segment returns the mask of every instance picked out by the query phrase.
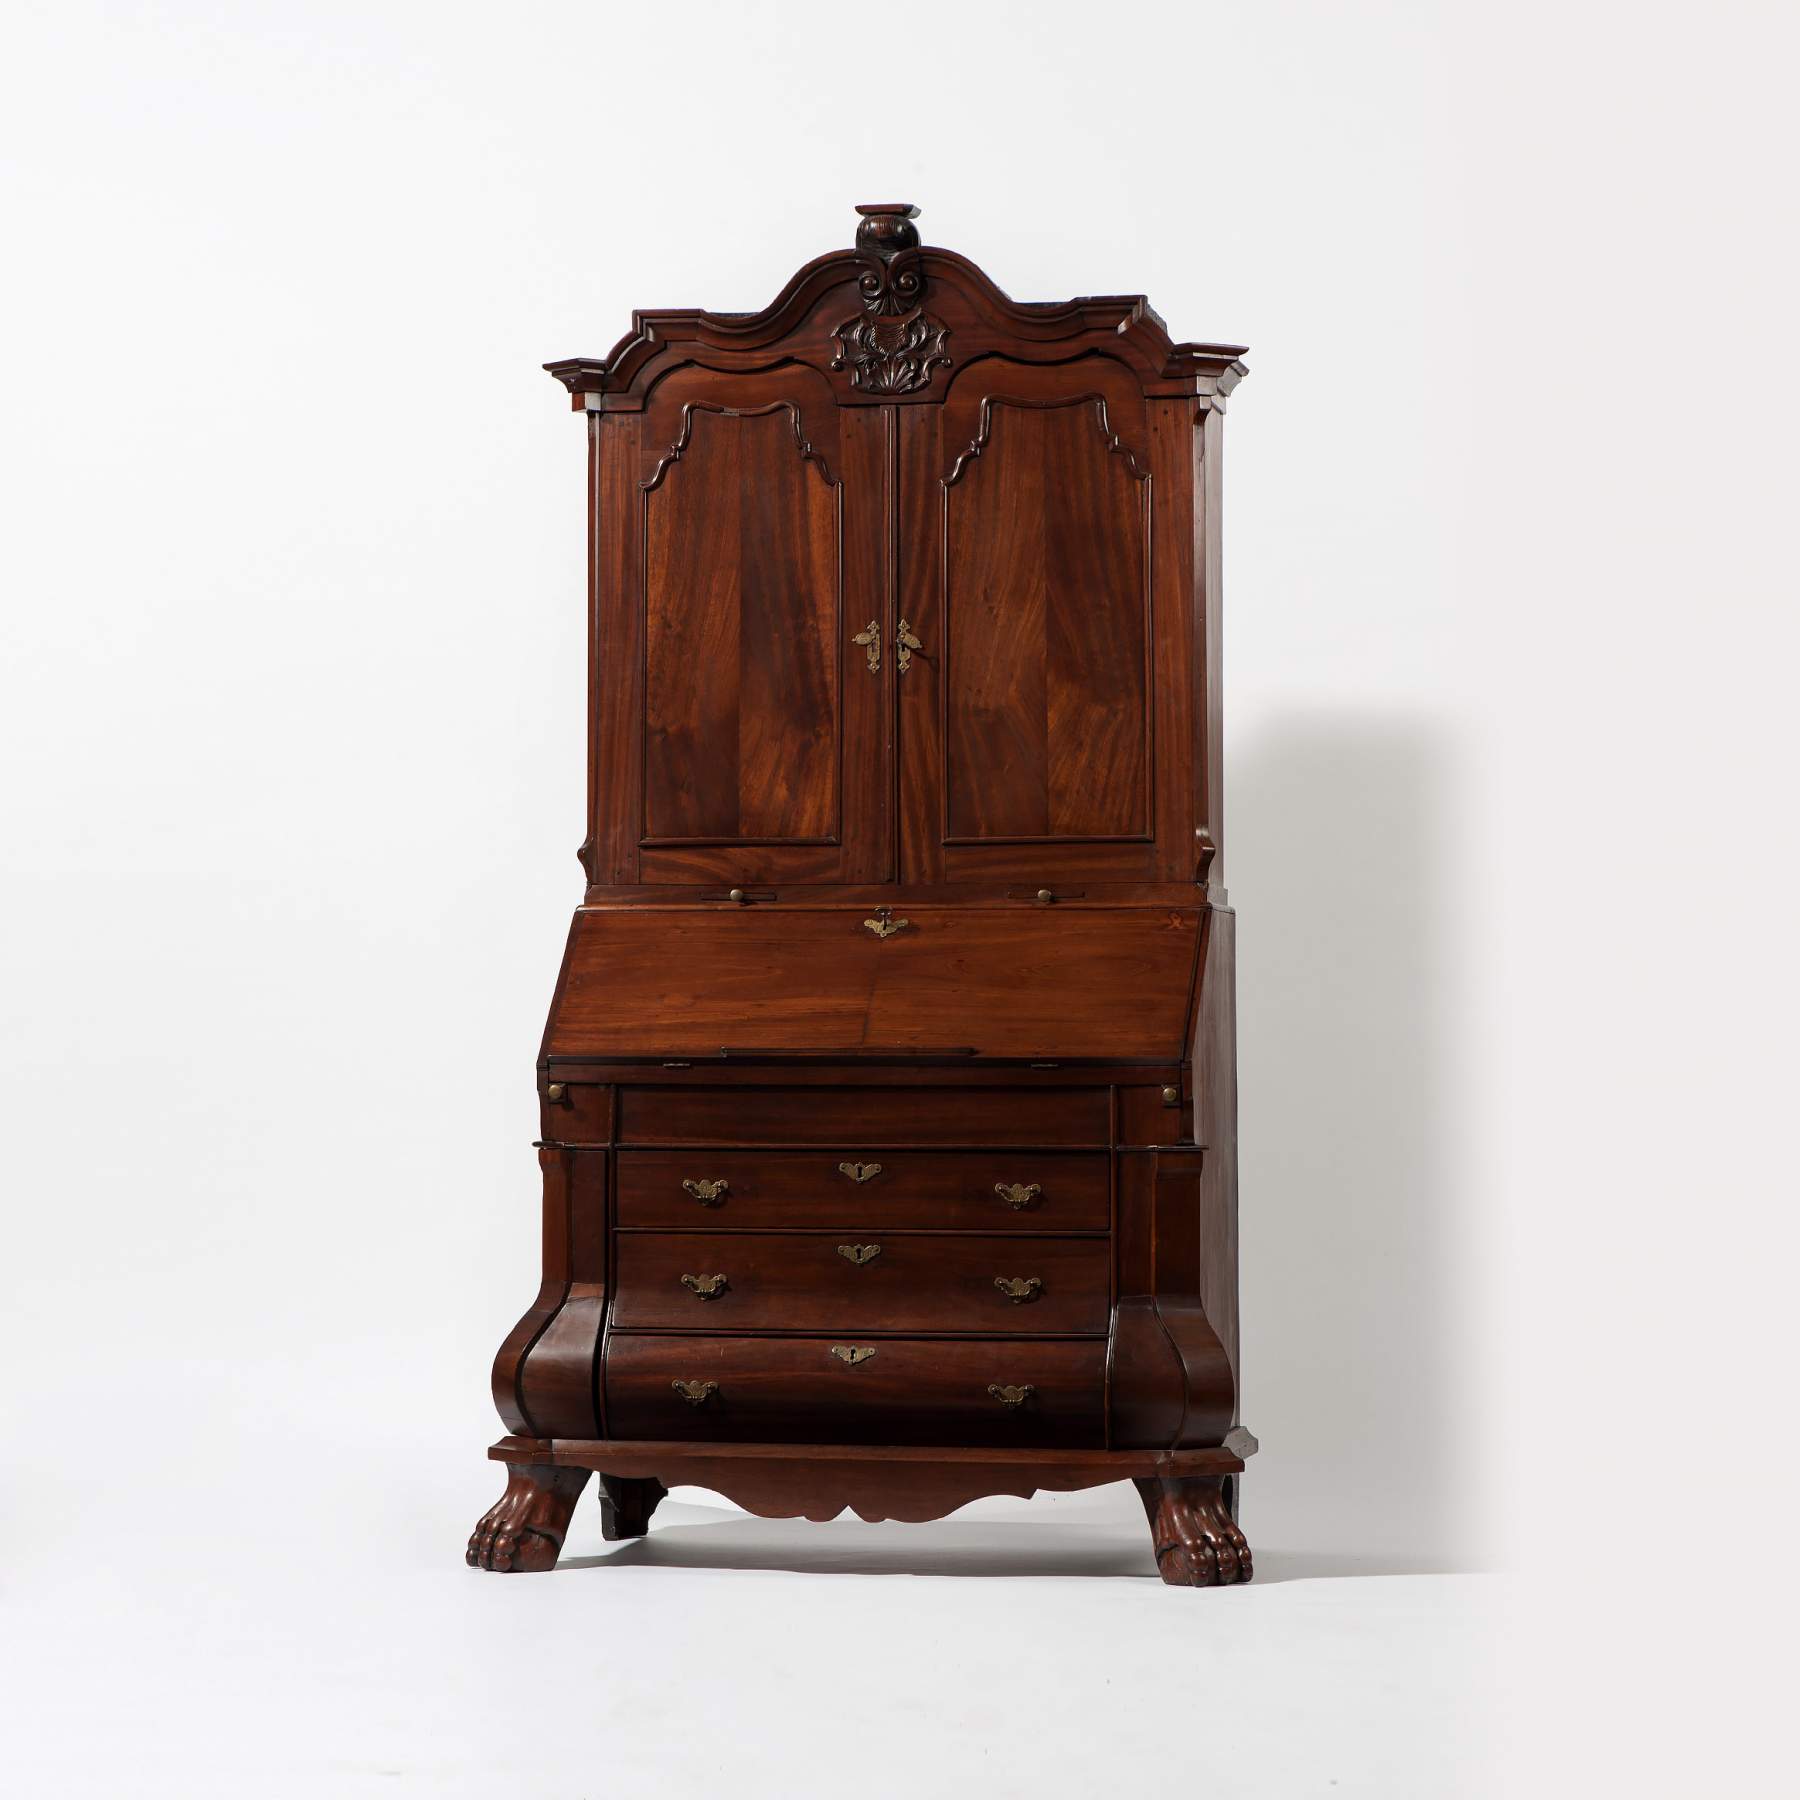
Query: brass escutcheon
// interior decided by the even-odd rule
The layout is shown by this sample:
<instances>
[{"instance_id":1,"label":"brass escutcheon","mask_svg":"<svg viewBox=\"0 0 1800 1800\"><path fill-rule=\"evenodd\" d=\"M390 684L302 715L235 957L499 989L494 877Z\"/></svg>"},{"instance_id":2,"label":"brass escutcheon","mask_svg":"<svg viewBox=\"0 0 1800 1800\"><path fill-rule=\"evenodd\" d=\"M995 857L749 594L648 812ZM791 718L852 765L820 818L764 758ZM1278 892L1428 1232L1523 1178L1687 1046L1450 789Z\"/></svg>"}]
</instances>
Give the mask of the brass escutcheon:
<instances>
[{"instance_id":1,"label":"brass escutcheon","mask_svg":"<svg viewBox=\"0 0 1800 1800\"><path fill-rule=\"evenodd\" d=\"M837 1254L857 1266L865 1266L881 1255L882 1246L878 1244L839 1244L837 1248Z\"/></svg>"},{"instance_id":2,"label":"brass escutcheon","mask_svg":"<svg viewBox=\"0 0 1800 1800\"><path fill-rule=\"evenodd\" d=\"M1042 1290L1042 1279L1034 1276L1026 1278L1011 1278L996 1276L994 1286L1010 1300L1016 1303L1027 1303L1038 1298Z\"/></svg>"},{"instance_id":3,"label":"brass escutcheon","mask_svg":"<svg viewBox=\"0 0 1800 1800\"><path fill-rule=\"evenodd\" d=\"M897 651L896 667L899 674L904 675L910 667L913 652L924 648L921 642L914 634L910 624L904 617L898 621L896 640Z\"/></svg>"},{"instance_id":4,"label":"brass escutcheon","mask_svg":"<svg viewBox=\"0 0 1800 1800\"><path fill-rule=\"evenodd\" d=\"M727 1275L719 1274L700 1276L684 1273L680 1278L681 1283L702 1300L709 1300L718 1296L728 1287Z\"/></svg>"},{"instance_id":5,"label":"brass escutcheon","mask_svg":"<svg viewBox=\"0 0 1800 1800\"><path fill-rule=\"evenodd\" d=\"M855 1366L871 1359L876 1355L875 1347L832 1345L830 1353L848 1365Z\"/></svg>"},{"instance_id":6,"label":"brass escutcheon","mask_svg":"<svg viewBox=\"0 0 1800 1800\"><path fill-rule=\"evenodd\" d=\"M884 940L911 926L911 921L907 919L892 919L890 909L880 908L876 918L863 920L863 926L870 931L880 940Z\"/></svg>"},{"instance_id":7,"label":"brass escutcheon","mask_svg":"<svg viewBox=\"0 0 1800 1800\"><path fill-rule=\"evenodd\" d=\"M710 1380L688 1381L677 1379L672 1381L671 1386L688 1403L697 1406L704 1403L707 1398L718 1391L718 1384Z\"/></svg>"},{"instance_id":8,"label":"brass escutcheon","mask_svg":"<svg viewBox=\"0 0 1800 1800\"><path fill-rule=\"evenodd\" d=\"M1013 1385L989 1384L987 1390L988 1394L1010 1408L1019 1408L1036 1393L1032 1384Z\"/></svg>"},{"instance_id":9,"label":"brass escutcheon","mask_svg":"<svg viewBox=\"0 0 1800 1800\"><path fill-rule=\"evenodd\" d=\"M1042 1191L1039 1184L1014 1184L996 1183L993 1191L1015 1210L1027 1208Z\"/></svg>"},{"instance_id":10,"label":"brass escutcheon","mask_svg":"<svg viewBox=\"0 0 1800 1800\"><path fill-rule=\"evenodd\" d=\"M866 649L868 673L879 673L881 657L881 638L879 621L872 619L865 630L853 636L852 642Z\"/></svg>"},{"instance_id":11,"label":"brass escutcheon","mask_svg":"<svg viewBox=\"0 0 1800 1800\"><path fill-rule=\"evenodd\" d=\"M857 1183L865 1183L882 1173L882 1166L878 1163L865 1164L858 1162L843 1162L837 1166L840 1173Z\"/></svg>"},{"instance_id":12,"label":"brass escutcheon","mask_svg":"<svg viewBox=\"0 0 1800 1800\"><path fill-rule=\"evenodd\" d=\"M682 1188L702 1205L717 1206L730 1189L728 1179L706 1180L684 1179L681 1184Z\"/></svg>"}]
</instances>

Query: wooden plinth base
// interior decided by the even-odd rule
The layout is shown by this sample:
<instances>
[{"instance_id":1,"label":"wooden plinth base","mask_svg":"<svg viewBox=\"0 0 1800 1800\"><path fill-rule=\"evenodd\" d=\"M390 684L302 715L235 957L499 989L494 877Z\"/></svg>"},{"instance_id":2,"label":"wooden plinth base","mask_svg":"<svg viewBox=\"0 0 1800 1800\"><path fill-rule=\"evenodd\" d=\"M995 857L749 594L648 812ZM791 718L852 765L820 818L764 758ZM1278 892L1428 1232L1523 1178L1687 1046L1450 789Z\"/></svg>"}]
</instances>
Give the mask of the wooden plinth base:
<instances>
[{"instance_id":1,"label":"wooden plinth base","mask_svg":"<svg viewBox=\"0 0 1800 1800\"><path fill-rule=\"evenodd\" d=\"M1251 1579L1252 1555L1225 1502L1225 1481L1241 1472L1257 1441L1240 1426L1215 1449L1072 1451L766 1444L732 1445L507 1437L490 1447L489 1458L509 1465L508 1490L477 1526L466 1557L475 1566L506 1572L542 1570L553 1566L576 1501L591 1472L600 1473L606 1537L642 1536L651 1512L670 1486L708 1487L758 1516L828 1520L848 1509L865 1520L930 1521L982 1495L1070 1491L1132 1479L1144 1501L1160 1573L1170 1585L1219 1586Z\"/></svg>"}]
</instances>

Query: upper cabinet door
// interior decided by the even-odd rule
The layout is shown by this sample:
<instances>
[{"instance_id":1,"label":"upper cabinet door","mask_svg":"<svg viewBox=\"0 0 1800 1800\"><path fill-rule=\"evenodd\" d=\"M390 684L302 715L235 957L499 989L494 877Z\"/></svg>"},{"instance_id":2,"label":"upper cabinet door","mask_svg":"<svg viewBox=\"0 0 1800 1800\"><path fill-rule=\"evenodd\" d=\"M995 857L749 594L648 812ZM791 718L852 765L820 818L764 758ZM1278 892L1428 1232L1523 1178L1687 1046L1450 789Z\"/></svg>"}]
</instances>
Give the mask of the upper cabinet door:
<instances>
[{"instance_id":1,"label":"upper cabinet door","mask_svg":"<svg viewBox=\"0 0 1800 1800\"><path fill-rule=\"evenodd\" d=\"M724 375L694 367L669 376L640 414L602 415L596 434L598 706L595 879L601 882L820 883L885 879L890 767L882 724L890 664L884 639L885 432L879 416L841 415L817 373L794 366L758 374Z\"/></svg>"},{"instance_id":2,"label":"upper cabinet door","mask_svg":"<svg viewBox=\"0 0 1800 1800\"><path fill-rule=\"evenodd\" d=\"M1192 424L1177 403L1147 401L1131 373L1102 356L1044 368L987 358L958 375L942 407L901 412L902 612L907 627L906 666L898 673L902 871L905 880L992 881L1076 891L1084 882L1192 880L1190 760L1191 628L1180 579L1191 567Z\"/></svg>"}]
</instances>

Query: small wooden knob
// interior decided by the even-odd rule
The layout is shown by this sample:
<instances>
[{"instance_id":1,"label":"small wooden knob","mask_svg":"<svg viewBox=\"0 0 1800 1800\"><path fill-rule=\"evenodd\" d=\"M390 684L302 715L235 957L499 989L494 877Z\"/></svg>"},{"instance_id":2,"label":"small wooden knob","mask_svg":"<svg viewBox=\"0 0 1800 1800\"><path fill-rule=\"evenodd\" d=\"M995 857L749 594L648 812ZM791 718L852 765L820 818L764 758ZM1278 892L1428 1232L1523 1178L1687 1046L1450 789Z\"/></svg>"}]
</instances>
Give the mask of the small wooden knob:
<instances>
[{"instance_id":1,"label":"small wooden knob","mask_svg":"<svg viewBox=\"0 0 1800 1800\"><path fill-rule=\"evenodd\" d=\"M546 1099L552 1103L561 1103L566 1097L567 1090L565 1084L559 1082L548 1084L545 1090Z\"/></svg>"}]
</instances>

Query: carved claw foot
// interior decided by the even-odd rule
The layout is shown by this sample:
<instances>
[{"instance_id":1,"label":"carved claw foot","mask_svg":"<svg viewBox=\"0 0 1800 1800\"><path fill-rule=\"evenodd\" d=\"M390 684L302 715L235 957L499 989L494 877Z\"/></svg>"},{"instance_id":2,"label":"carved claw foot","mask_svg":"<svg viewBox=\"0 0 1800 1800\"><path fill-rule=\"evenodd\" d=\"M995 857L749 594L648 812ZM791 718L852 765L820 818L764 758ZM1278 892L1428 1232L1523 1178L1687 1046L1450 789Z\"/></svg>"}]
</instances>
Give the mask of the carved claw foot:
<instances>
[{"instance_id":1,"label":"carved claw foot","mask_svg":"<svg viewBox=\"0 0 1800 1800\"><path fill-rule=\"evenodd\" d=\"M603 1536L608 1542L641 1537L647 1533L650 1517L668 1491L656 1478L626 1478L602 1474L599 1478Z\"/></svg>"},{"instance_id":2,"label":"carved claw foot","mask_svg":"<svg viewBox=\"0 0 1800 1800\"><path fill-rule=\"evenodd\" d=\"M1216 1477L1142 1478L1135 1481L1149 1519L1159 1571L1165 1584L1198 1587L1248 1582L1253 1576L1251 1549L1228 1511L1223 1478Z\"/></svg>"},{"instance_id":3,"label":"carved claw foot","mask_svg":"<svg viewBox=\"0 0 1800 1800\"><path fill-rule=\"evenodd\" d=\"M551 1570L556 1563L574 1507L588 1480L589 1470L537 1464L508 1464L508 1485L500 1500L482 1517L469 1540L465 1559L469 1565L497 1572L539 1572Z\"/></svg>"}]
</instances>

